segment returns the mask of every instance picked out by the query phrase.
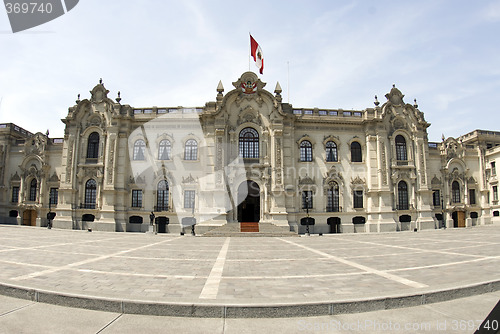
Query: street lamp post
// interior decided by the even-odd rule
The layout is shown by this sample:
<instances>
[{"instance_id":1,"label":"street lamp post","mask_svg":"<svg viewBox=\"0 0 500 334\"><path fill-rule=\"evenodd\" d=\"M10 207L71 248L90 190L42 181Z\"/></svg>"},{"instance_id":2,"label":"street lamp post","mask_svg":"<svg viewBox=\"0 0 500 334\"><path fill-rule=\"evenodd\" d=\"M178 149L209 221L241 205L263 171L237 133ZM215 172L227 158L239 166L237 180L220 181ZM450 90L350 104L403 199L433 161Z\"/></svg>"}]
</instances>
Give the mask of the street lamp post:
<instances>
[{"instance_id":1,"label":"street lamp post","mask_svg":"<svg viewBox=\"0 0 500 334\"><path fill-rule=\"evenodd\" d=\"M47 214L47 221L48 219L47 225L47 229L51 229L52 225L51 220L53 219L51 209L51 200L49 195L49 212Z\"/></svg>"},{"instance_id":2,"label":"street lamp post","mask_svg":"<svg viewBox=\"0 0 500 334\"><path fill-rule=\"evenodd\" d=\"M444 209L444 201L443 196L445 195L441 194L441 201L442 215L442 219L443 229L446 229L446 223Z\"/></svg>"},{"instance_id":3,"label":"street lamp post","mask_svg":"<svg viewBox=\"0 0 500 334\"><path fill-rule=\"evenodd\" d=\"M305 199L306 203L306 212L307 216L306 227L306 235L309 236L310 236L309 223L309 197L307 194Z\"/></svg>"},{"instance_id":4,"label":"street lamp post","mask_svg":"<svg viewBox=\"0 0 500 334\"><path fill-rule=\"evenodd\" d=\"M193 200L192 207L192 216L193 216L192 218L191 233L192 236L195 236L195 218L194 214L195 206L194 208L195 204Z\"/></svg>"}]
</instances>

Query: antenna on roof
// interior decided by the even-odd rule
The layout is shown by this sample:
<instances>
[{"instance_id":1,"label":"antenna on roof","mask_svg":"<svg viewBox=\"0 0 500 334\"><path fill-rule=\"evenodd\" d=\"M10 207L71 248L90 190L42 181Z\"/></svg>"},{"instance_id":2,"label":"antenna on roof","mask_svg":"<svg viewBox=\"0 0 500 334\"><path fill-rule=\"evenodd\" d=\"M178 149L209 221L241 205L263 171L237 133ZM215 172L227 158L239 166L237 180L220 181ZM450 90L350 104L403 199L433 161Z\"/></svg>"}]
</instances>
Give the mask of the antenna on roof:
<instances>
[{"instance_id":1,"label":"antenna on roof","mask_svg":"<svg viewBox=\"0 0 500 334\"><path fill-rule=\"evenodd\" d=\"M289 61L287 61L287 92L288 90L287 94L288 104L290 103L290 83L289 76L290 78L289 71Z\"/></svg>"}]
</instances>

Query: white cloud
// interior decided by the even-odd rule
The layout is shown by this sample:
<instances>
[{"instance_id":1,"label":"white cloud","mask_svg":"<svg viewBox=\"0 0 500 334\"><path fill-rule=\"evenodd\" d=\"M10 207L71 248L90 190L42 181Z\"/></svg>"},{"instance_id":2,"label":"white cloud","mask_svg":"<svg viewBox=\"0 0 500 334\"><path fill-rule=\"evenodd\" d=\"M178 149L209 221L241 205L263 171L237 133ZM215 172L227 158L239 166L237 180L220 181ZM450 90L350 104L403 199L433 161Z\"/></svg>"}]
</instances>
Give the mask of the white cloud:
<instances>
[{"instance_id":1,"label":"white cloud","mask_svg":"<svg viewBox=\"0 0 500 334\"><path fill-rule=\"evenodd\" d=\"M481 12L481 14L482 18L486 19L486 20L495 22L500 21L500 1L496 0L498 1L493 1L486 6Z\"/></svg>"}]
</instances>

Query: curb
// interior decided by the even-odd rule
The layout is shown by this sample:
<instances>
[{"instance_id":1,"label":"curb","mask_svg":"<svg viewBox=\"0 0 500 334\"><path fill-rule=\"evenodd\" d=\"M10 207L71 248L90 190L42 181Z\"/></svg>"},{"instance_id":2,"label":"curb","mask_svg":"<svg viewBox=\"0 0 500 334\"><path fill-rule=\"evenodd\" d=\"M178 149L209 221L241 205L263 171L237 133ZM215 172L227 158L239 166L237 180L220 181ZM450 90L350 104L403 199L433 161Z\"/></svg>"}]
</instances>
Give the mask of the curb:
<instances>
[{"instance_id":1,"label":"curb","mask_svg":"<svg viewBox=\"0 0 500 334\"><path fill-rule=\"evenodd\" d=\"M384 296L365 299L359 299L317 302L293 303L232 304L216 303L209 304L195 303L171 303L107 298L74 294L67 294L0 283L0 295L37 302L69 307L117 313L179 317L214 318L277 318L302 317L343 314L367 312L419 306L493 292L500 290L500 280L494 280L441 290L431 290L415 294Z\"/></svg>"}]
</instances>

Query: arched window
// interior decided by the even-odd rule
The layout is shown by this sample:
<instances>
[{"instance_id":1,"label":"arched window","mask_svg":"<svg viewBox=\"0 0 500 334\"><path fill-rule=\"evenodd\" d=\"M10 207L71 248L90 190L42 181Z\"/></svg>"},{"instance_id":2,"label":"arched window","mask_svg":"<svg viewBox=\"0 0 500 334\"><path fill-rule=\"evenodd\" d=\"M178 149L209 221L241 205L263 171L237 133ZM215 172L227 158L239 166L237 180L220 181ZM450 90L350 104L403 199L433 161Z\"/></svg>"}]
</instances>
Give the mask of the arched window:
<instances>
[{"instance_id":1,"label":"arched window","mask_svg":"<svg viewBox=\"0 0 500 334\"><path fill-rule=\"evenodd\" d=\"M163 140L159 143L158 160L170 160L171 158L171 145L170 141L165 139L166 140Z\"/></svg>"},{"instance_id":2,"label":"arched window","mask_svg":"<svg viewBox=\"0 0 500 334\"><path fill-rule=\"evenodd\" d=\"M140 139L134 143L133 160L145 160L145 149L146 145L144 140Z\"/></svg>"},{"instance_id":3,"label":"arched window","mask_svg":"<svg viewBox=\"0 0 500 334\"><path fill-rule=\"evenodd\" d=\"M169 193L169 186L167 180L163 180L158 183L157 190L157 205L155 209L157 209L154 211L168 211Z\"/></svg>"},{"instance_id":4,"label":"arched window","mask_svg":"<svg viewBox=\"0 0 500 334\"><path fill-rule=\"evenodd\" d=\"M351 143L351 162L362 162L362 155L361 146L359 142L354 141L354 142Z\"/></svg>"},{"instance_id":5,"label":"arched window","mask_svg":"<svg viewBox=\"0 0 500 334\"><path fill-rule=\"evenodd\" d=\"M408 192L408 187L406 182L401 180L398 184L398 209L401 210L407 210L409 209Z\"/></svg>"},{"instance_id":6,"label":"arched window","mask_svg":"<svg viewBox=\"0 0 500 334\"><path fill-rule=\"evenodd\" d=\"M330 188L327 191L327 206L326 211L329 212L338 212L340 211L339 202L339 187L337 183L336 182L333 182L329 183Z\"/></svg>"},{"instance_id":7,"label":"arched window","mask_svg":"<svg viewBox=\"0 0 500 334\"><path fill-rule=\"evenodd\" d=\"M328 141L326 144L326 161L329 162L337 162L338 160L337 147L336 143L332 141Z\"/></svg>"},{"instance_id":8,"label":"arched window","mask_svg":"<svg viewBox=\"0 0 500 334\"><path fill-rule=\"evenodd\" d=\"M95 180L94 179L90 179L86 182L85 189L85 200L84 204L86 209L95 209L96 205L97 184Z\"/></svg>"},{"instance_id":9,"label":"arched window","mask_svg":"<svg viewBox=\"0 0 500 334\"><path fill-rule=\"evenodd\" d=\"M401 161L406 161L408 160L407 155L406 141L404 137L401 135L397 135L395 139L396 151L396 160Z\"/></svg>"},{"instance_id":10,"label":"arched window","mask_svg":"<svg viewBox=\"0 0 500 334\"><path fill-rule=\"evenodd\" d=\"M197 160L198 146L198 145L196 141L197 140L191 139L185 142L185 151L184 160Z\"/></svg>"},{"instance_id":11,"label":"arched window","mask_svg":"<svg viewBox=\"0 0 500 334\"><path fill-rule=\"evenodd\" d=\"M246 158L259 158L259 136L258 132L254 129L248 127L241 130L239 137L239 153L241 157Z\"/></svg>"},{"instance_id":12,"label":"arched window","mask_svg":"<svg viewBox=\"0 0 500 334\"><path fill-rule=\"evenodd\" d=\"M305 162L311 162L312 160L312 145L310 141L306 140L305 140L300 143L300 161Z\"/></svg>"},{"instance_id":13,"label":"arched window","mask_svg":"<svg viewBox=\"0 0 500 334\"><path fill-rule=\"evenodd\" d=\"M452 202L455 203L459 203L461 202L460 197L461 199L460 192L460 187L458 181L454 181L452 184Z\"/></svg>"},{"instance_id":14,"label":"arched window","mask_svg":"<svg viewBox=\"0 0 500 334\"><path fill-rule=\"evenodd\" d=\"M31 180L30 185L29 197L29 201L36 201L37 193L37 181L35 178Z\"/></svg>"},{"instance_id":15,"label":"arched window","mask_svg":"<svg viewBox=\"0 0 500 334\"><path fill-rule=\"evenodd\" d=\"M88 139L87 152L87 158L90 159L96 159L98 158L99 146L99 140L100 140L98 132L94 132L89 135Z\"/></svg>"}]
</instances>

